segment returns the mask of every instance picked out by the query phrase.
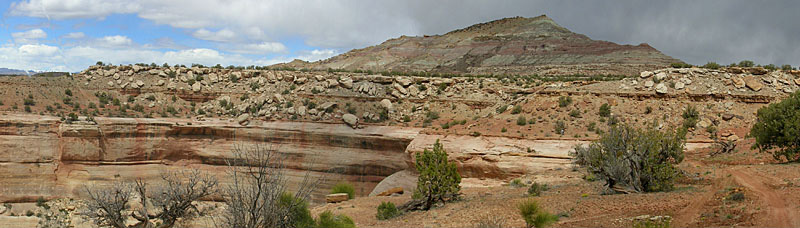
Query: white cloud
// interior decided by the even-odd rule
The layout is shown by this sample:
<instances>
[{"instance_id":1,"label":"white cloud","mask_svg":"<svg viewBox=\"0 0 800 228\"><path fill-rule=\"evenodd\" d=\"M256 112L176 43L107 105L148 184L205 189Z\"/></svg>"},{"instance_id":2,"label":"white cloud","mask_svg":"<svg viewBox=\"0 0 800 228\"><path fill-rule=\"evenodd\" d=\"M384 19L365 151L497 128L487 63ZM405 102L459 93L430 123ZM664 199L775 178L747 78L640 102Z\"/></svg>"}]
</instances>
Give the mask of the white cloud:
<instances>
[{"instance_id":1,"label":"white cloud","mask_svg":"<svg viewBox=\"0 0 800 228\"><path fill-rule=\"evenodd\" d=\"M250 44L240 45L242 46L237 48L233 48L230 50L237 53L250 54L258 54L279 53L287 51L287 47L281 43L277 42L263 42L261 43Z\"/></svg>"},{"instance_id":2,"label":"white cloud","mask_svg":"<svg viewBox=\"0 0 800 228\"><path fill-rule=\"evenodd\" d=\"M307 61L314 61L326 59L334 56L338 54L338 52L334 50L330 49L320 50L316 49L309 52L301 53L302 54L298 56L295 58Z\"/></svg>"},{"instance_id":3,"label":"white cloud","mask_svg":"<svg viewBox=\"0 0 800 228\"><path fill-rule=\"evenodd\" d=\"M19 47L19 54L25 56L47 56L55 54L59 49L58 47L41 44L27 44Z\"/></svg>"},{"instance_id":4,"label":"white cloud","mask_svg":"<svg viewBox=\"0 0 800 228\"><path fill-rule=\"evenodd\" d=\"M106 36L99 39L97 41L99 45L109 47L120 47L129 46L133 43L131 39L125 36L117 35L113 36Z\"/></svg>"},{"instance_id":5,"label":"white cloud","mask_svg":"<svg viewBox=\"0 0 800 228\"><path fill-rule=\"evenodd\" d=\"M69 33L61 37L71 39L81 39L85 37L85 34L82 32L71 32L73 33Z\"/></svg>"},{"instance_id":6,"label":"white cloud","mask_svg":"<svg viewBox=\"0 0 800 228\"><path fill-rule=\"evenodd\" d=\"M47 34L41 29L33 29L28 31L20 32L16 32L11 34L15 42L20 43L35 43L37 39L42 39L47 37Z\"/></svg>"},{"instance_id":7,"label":"white cloud","mask_svg":"<svg viewBox=\"0 0 800 228\"><path fill-rule=\"evenodd\" d=\"M233 31L227 29L223 29L216 32L214 32L204 29L200 29L191 34L193 35L191 36L197 37L196 38L205 40L221 42L226 42L230 41L234 39L236 35Z\"/></svg>"},{"instance_id":8,"label":"white cloud","mask_svg":"<svg viewBox=\"0 0 800 228\"><path fill-rule=\"evenodd\" d=\"M19 2L11 3L10 10L10 15L15 16L27 16L54 19L91 18L104 18L109 15L115 13L134 13L141 10L140 2L124 0L29 0Z\"/></svg>"}]
</instances>

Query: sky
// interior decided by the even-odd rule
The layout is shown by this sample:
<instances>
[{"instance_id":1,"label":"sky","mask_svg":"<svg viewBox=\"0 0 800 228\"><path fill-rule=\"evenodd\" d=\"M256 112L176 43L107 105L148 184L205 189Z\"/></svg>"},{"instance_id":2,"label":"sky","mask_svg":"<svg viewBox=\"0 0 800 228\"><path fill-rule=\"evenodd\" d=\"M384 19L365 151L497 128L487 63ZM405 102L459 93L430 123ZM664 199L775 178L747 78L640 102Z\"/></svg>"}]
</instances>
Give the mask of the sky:
<instances>
[{"instance_id":1,"label":"sky","mask_svg":"<svg viewBox=\"0 0 800 228\"><path fill-rule=\"evenodd\" d=\"M415 36L441 34L470 25L513 16L533 17L545 14L563 27L595 39L635 45L647 43L666 54L693 64L703 64L710 61L726 64L746 59L761 64L800 64L800 1L785 0L759 1L742 0L664 1L611 0L603 1L563 0L556 1L524 0L483 1L473 0L380 0L102 0L0 0L0 67L28 70L77 72L99 61L115 64L150 63L221 65L268 65L299 59L310 61L325 59L354 49L378 44L386 40L404 35Z\"/></svg>"}]
</instances>

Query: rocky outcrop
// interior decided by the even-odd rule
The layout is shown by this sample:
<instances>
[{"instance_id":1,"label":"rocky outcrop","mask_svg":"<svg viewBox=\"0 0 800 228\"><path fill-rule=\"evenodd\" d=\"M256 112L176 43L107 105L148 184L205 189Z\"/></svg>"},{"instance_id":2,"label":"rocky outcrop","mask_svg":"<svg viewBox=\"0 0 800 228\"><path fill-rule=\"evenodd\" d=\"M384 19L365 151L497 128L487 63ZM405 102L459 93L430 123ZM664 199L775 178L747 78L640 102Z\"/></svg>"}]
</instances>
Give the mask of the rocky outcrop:
<instances>
[{"instance_id":1,"label":"rocky outcrop","mask_svg":"<svg viewBox=\"0 0 800 228\"><path fill-rule=\"evenodd\" d=\"M32 201L40 197L48 198L81 196L82 185L106 185L116 180L157 179L162 171L196 168L221 177L221 181L225 183L226 159L231 158L232 150L239 146L267 143L282 152L288 155L289 183L296 184L307 171L314 178L325 176L329 179L353 183L361 195L367 194L382 178L407 168L405 149L419 130L390 127L369 126L355 130L343 125L335 124L295 123L286 122L252 123L247 127L241 127L236 123L225 121L206 121L189 125L185 122L171 122L153 119L97 118L97 124L80 123L66 124L53 117L26 115L6 115L0 121L0 177L0 202L19 201ZM331 187L332 183L323 183L314 195L319 199Z\"/></svg>"}]
</instances>

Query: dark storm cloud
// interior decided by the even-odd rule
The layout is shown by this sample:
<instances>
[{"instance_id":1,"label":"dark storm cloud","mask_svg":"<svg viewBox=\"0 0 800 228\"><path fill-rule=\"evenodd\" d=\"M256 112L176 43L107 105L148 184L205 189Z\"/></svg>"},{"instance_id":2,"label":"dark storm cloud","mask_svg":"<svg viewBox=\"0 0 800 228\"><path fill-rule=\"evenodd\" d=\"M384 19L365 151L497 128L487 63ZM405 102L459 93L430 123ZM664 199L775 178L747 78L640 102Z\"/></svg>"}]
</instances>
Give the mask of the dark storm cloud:
<instances>
[{"instance_id":1,"label":"dark storm cloud","mask_svg":"<svg viewBox=\"0 0 800 228\"><path fill-rule=\"evenodd\" d=\"M748 59L764 64L770 63L800 65L800 1L432 1L424 1L408 6L409 18L415 18L417 32L421 34L439 34L473 24L511 16L522 16L531 17L545 14L571 31L587 35L593 39L604 40L625 44L647 43L666 54L693 64L703 64L710 61L726 64Z\"/></svg>"}]
</instances>

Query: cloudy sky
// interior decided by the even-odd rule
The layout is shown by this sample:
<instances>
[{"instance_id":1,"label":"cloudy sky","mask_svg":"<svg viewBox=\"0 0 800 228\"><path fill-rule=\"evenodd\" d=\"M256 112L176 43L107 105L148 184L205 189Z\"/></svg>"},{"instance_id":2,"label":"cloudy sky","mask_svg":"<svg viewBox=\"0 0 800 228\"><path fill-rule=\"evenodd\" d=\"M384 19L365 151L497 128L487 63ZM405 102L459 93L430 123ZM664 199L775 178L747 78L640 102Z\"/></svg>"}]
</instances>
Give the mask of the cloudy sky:
<instances>
[{"instance_id":1,"label":"cloudy sky","mask_svg":"<svg viewBox=\"0 0 800 228\"><path fill-rule=\"evenodd\" d=\"M713 1L588 1L570 0L548 1L524 0L485 1L417 0L378 1L368 0L307 0L37 0L8 1L1 0L0 10L3 14L0 24L0 67L19 69L59 71L78 71L98 61L115 64L148 63L223 65L269 65L294 59L319 60L357 48L378 44L384 40L402 35L441 34L451 30L504 17L519 16L533 17L546 14L564 27L592 38L624 44L648 43L666 54L694 64L702 64L712 61L726 64L748 58L762 64L770 63L800 65L800 1L753 1L745 0Z\"/></svg>"}]
</instances>

